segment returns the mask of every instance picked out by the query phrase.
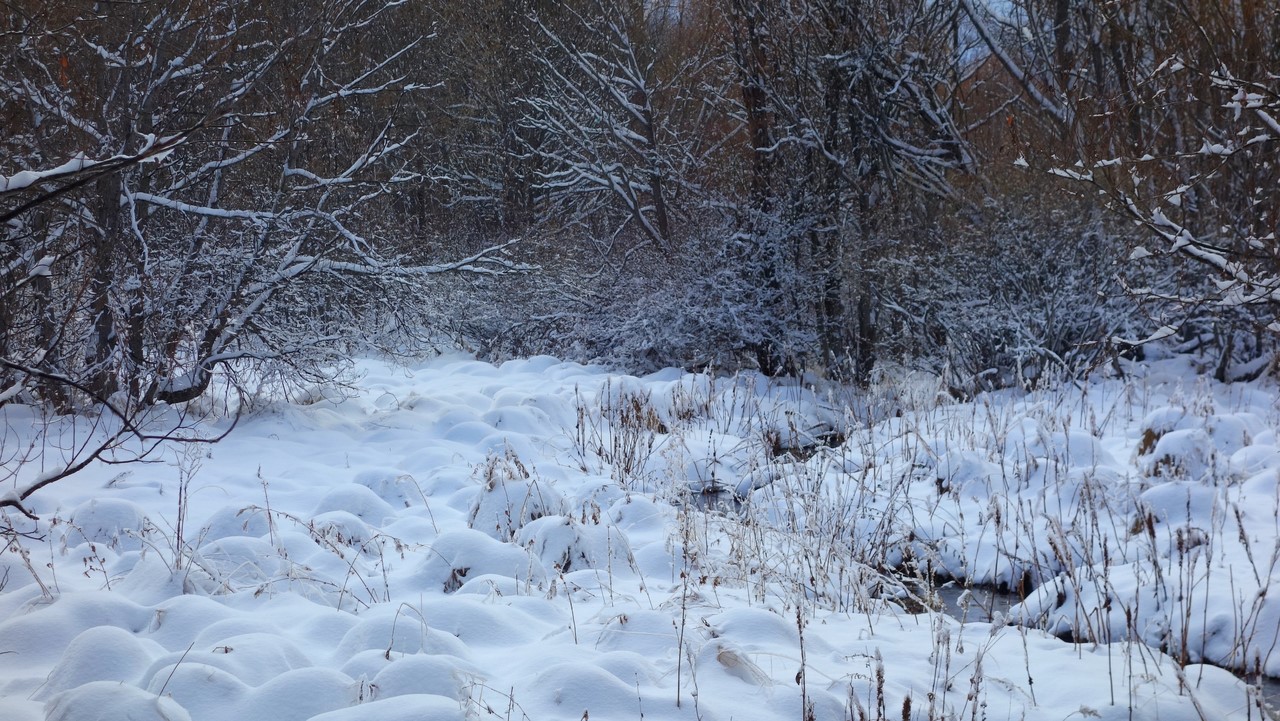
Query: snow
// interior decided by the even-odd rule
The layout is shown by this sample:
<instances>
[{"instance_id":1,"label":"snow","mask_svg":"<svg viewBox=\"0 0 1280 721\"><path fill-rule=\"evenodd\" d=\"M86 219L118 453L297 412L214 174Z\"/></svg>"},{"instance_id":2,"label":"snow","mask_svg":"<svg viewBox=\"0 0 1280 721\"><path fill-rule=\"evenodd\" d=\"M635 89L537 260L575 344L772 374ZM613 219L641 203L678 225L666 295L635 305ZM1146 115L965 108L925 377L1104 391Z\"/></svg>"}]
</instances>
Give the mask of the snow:
<instances>
[{"instance_id":1,"label":"snow","mask_svg":"<svg viewBox=\"0 0 1280 721\"><path fill-rule=\"evenodd\" d=\"M4 193L18 191L40 182L73 174L93 167L101 162L86 158L82 152L64 163L55 167L44 170L25 170L19 171L9 176L0 176L0 193Z\"/></svg>"},{"instance_id":2,"label":"snow","mask_svg":"<svg viewBox=\"0 0 1280 721\"><path fill-rule=\"evenodd\" d=\"M62 179L90 170L98 166L126 162L159 162L165 160L185 139L184 135L159 137L152 134L144 134L142 147L135 153L130 155L116 155L102 160L87 158L83 152L77 154L69 160L59 165L45 169L21 170L9 176L0 175L0 195L19 191L43 182Z\"/></svg>"},{"instance_id":3,"label":"snow","mask_svg":"<svg viewBox=\"0 0 1280 721\"><path fill-rule=\"evenodd\" d=\"M10 513L7 522L22 534L0 556L0 718L336 721L416 719L787 719L812 718L1161 719L1260 719L1256 692L1219 665L1280 675L1280 603L1270 591L1280 560L1280 407L1270 381L1228 386L1208 381L1192 358L1123 364L1127 374L1037 393L1004 391L953 404L932 387L822 392L752 374L724 378L667 370L641 379L544 357L493 365L450 354L408 369L365 360L350 398L323 387L294 402L258 403L221 444L199 448L198 464L175 448L168 463L91 467L36 494L39 522ZM939 614L927 574L1022 590L1027 600L986 624ZM737 488L746 503L711 512L699 493ZM11 434L35 422L29 411L6 405ZM179 524L179 476L190 471L190 484ZM14 479L23 488L37 468Z\"/></svg>"}]
</instances>

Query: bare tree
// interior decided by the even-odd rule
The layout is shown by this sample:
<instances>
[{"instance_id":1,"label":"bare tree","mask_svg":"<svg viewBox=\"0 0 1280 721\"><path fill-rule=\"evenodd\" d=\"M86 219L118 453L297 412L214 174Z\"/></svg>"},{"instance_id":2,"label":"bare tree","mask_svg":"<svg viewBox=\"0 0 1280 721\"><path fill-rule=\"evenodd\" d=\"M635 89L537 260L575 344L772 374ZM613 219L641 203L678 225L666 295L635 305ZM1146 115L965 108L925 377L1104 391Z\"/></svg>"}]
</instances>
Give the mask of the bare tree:
<instances>
[{"instance_id":1,"label":"bare tree","mask_svg":"<svg viewBox=\"0 0 1280 721\"><path fill-rule=\"evenodd\" d=\"M957 55L950 17L939 3L821 0L792 4L726 0L732 27L730 51L741 81L741 116L753 157L748 228L749 242L765 260L760 272L763 283L809 308L824 364L848 364L856 378L866 382L876 359L876 291L872 270L879 225L897 205L914 197L948 195L950 173L971 168L972 160L959 128L951 117L949 101Z\"/></svg>"},{"instance_id":2,"label":"bare tree","mask_svg":"<svg viewBox=\"0 0 1280 721\"><path fill-rule=\"evenodd\" d=\"M120 5L58 0L32 12L7 4L0 50L0 95L6 99L4 155L13 166L0 182L0 210L7 223L0 253L0 402L43 404L55 413L95 412L114 419L117 429L41 458L43 473L33 480L18 466L33 463L41 453L5 450L4 473L21 481L0 504L17 506L37 488L119 448L125 435L143 443L161 437L188 437L186 418L166 430L149 430L144 418L151 406L191 402L206 393L219 373L233 382L239 373L306 383L356 345L377 345L389 331L421 327L423 283L445 272L497 273L515 268L499 243L457 259L432 259L432 238L397 238L394 224L380 221L400 188L420 178L403 160L418 131L401 125L402 109L428 85L412 73L420 38L385 48L366 41L391 27L402 4L393 0L332 0L306 8L238 0L210 3L182 0Z\"/></svg>"},{"instance_id":3,"label":"bare tree","mask_svg":"<svg viewBox=\"0 0 1280 721\"><path fill-rule=\"evenodd\" d=\"M1135 258L1162 255L1186 261L1179 285L1134 284L1137 295L1173 312L1157 335L1210 333L1223 350L1218 375L1226 379L1231 358L1242 342L1246 355L1258 355L1280 327L1275 320L1280 291L1275 234L1280 195L1274 150L1280 139L1280 89L1273 70L1280 57L1280 10L1273 3L1164 0L1117 4L1084 0L1021 0L1007 4L1005 14L979 10L971 0L959 1L989 50L1018 82L1031 110L1054 119L1065 131L1057 142L1025 145L1029 165L1102 192L1113 210L1144 227L1162 245L1135 251Z\"/></svg>"},{"instance_id":4,"label":"bare tree","mask_svg":"<svg viewBox=\"0 0 1280 721\"><path fill-rule=\"evenodd\" d=\"M699 103L686 89L706 59L697 53L676 57L667 52L669 8L636 0L592 0L579 7L562 8L555 24L539 14L529 18L530 30L542 41L532 58L542 74L542 88L524 98L525 152L540 160L534 184L548 218L558 225L585 227L606 244L633 228L635 235L668 251L673 243L682 195L688 195L691 167L700 160L693 136L684 134L669 120L677 106Z\"/></svg>"}]
</instances>

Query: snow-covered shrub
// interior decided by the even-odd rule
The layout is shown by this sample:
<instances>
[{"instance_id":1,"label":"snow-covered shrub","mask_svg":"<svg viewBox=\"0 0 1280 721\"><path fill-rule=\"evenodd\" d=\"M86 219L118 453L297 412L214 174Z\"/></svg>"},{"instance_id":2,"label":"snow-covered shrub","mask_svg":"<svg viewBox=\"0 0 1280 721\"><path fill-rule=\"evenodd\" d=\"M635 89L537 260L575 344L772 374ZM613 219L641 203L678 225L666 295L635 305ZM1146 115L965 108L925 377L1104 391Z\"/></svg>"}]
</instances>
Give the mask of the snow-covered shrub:
<instances>
[{"instance_id":1,"label":"snow-covered shrub","mask_svg":"<svg viewBox=\"0 0 1280 721\"><path fill-rule=\"evenodd\" d=\"M546 516L530 523L521 530L516 542L542 561L544 567L564 573L586 569L627 569L629 548L625 535L612 526L598 523L582 523L572 518L561 516Z\"/></svg>"},{"instance_id":2,"label":"snow-covered shrub","mask_svg":"<svg viewBox=\"0 0 1280 721\"><path fill-rule=\"evenodd\" d=\"M371 469L357 474L353 480L354 483L368 488L393 508L405 508L425 503L426 496L412 475L393 469Z\"/></svg>"},{"instance_id":3,"label":"snow-covered shrub","mask_svg":"<svg viewBox=\"0 0 1280 721\"><path fill-rule=\"evenodd\" d=\"M194 553L192 562L199 572L192 573L192 579L206 592L212 594L233 593L246 588L261 587L286 576L289 570L289 562L266 540L237 536L231 536L207 542Z\"/></svg>"},{"instance_id":4,"label":"snow-covered shrub","mask_svg":"<svg viewBox=\"0 0 1280 721\"><path fill-rule=\"evenodd\" d=\"M100 544L116 550L142 550L151 527L151 523L142 508L135 503L121 499L105 498L87 501L74 509L68 522L68 530L63 542L69 548L83 543Z\"/></svg>"},{"instance_id":5,"label":"snow-covered shrub","mask_svg":"<svg viewBox=\"0 0 1280 721\"><path fill-rule=\"evenodd\" d=\"M380 525L395 515L395 509L369 487L356 483L339 486L325 495L314 510L313 516L336 511L349 513L370 524Z\"/></svg>"},{"instance_id":6,"label":"snow-covered shrub","mask_svg":"<svg viewBox=\"0 0 1280 721\"><path fill-rule=\"evenodd\" d=\"M1076 377L1105 361L1114 350L1110 339L1145 337L1142 318L1117 277L1128 254L1127 239L1114 233L1083 204L1078 207L991 207L981 216L929 229L941 237L924 242L914 238L915 252L895 255L884 262L886 320L884 332L894 354L942 376L952 392L967 395L981 390L1018 385L1032 388L1062 377Z\"/></svg>"},{"instance_id":7,"label":"snow-covered shrub","mask_svg":"<svg viewBox=\"0 0 1280 721\"><path fill-rule=\"evenodd\" d=\"M234 536L260 537L270 534L272 526L272 521L266 509L256 506L239 507L235 506L223 506L210 515L201 528L198 536L206 541L211 541Z\"/></svg>"},{"instance_id":8,"label":"snow-covered shrub","mask_svg":"<svg viewBox=\"0 0 1280 721\"><path fill-rule=\"evenodd\" d=\"M817 285L785 250L789 243L783 227L758 240L745 238L728 227L715 226L689 241L674 259L656 259L660 264L624 279L588 319L583 344L593 357L645 371L671 366L696 369L756 367L769 374L798 364L798 360L815 353L818 340L813 312L818 303Z\"/></svg>"},{"instance_id":9,"label":"snow-covered shrub","mask_svg":"<svg viewBox=\"0 0 1280 721\"><path fill-rule=\"evenodd\" d=\"M465 305L455 332L484 356L494 358L517 357L546 353L575 360L606 363L640 373L668 367L734 369L752 366L773 373L813 352L817 342L813 312L817 301L816 286L785 253L786 237L744 240L725 222L708 222L706 230L691 231L683 243L662 254L651 248L637 249L617 264L551 252L532 242L532 256L547 255L556 265L544 269L537 278L499 279L471 298L459 298Z\"/></svg>"},{"instance_id":10,"label":"snow-covered shrub","mask_svg":"<svg viewBox=\"0 0 1280 721\"><path fill-rule=\"evenodd\" d=\"M1265 423L1254 413L1196 414L1176 406L1165 406L1152 411L1144 417L1135 459L1137 467L1149 476L1212 483L1231 476L1234 469L1245 470L1249 465L1243 457L1238 466L1228 460L1253 443L1254 437L1264 432Z\"/></svg>"},{"instance_id":11,"label":"snow-covered shrub","mask_svg":"<svg viewBox=\"0 0 1280 721\"><path fill-rule=\"evenodd\" d=\"M547 483L534 476L509 447L503 455L491 454L481 469L483 487L470 508L468 526L501 542L511 541L519 530L532 521L545 516L562 514L567 506L563 496Z\"/></svg>"},{"instance_id":12,"label":"snow-covered shrub","mask_svg":"<svg viewBox=\"0 0 1280 721\"><path fill-rule=\"evenodd\" d=\"M500 542L475 530L461 529L441 534L431 546L426 561L416 575L422 587L444 590L447 594L458 590L466 580L489 574L535 584L546 578L546 572L539 560L520 547L509 543Z\"/></svg>"}]
</instances>

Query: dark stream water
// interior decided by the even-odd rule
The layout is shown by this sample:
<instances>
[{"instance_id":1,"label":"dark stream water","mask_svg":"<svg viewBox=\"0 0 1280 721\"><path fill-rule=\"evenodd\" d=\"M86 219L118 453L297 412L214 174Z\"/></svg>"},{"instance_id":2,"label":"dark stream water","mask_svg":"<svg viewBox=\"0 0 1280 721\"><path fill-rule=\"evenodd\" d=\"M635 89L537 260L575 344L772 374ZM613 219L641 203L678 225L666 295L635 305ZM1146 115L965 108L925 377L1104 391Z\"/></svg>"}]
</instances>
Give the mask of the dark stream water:
<instances>
[{"instance_id":1,"label":"dark stream water","mask_svg":"<svg viewBox=\"0 0 1280 721\"><path fill-rule=\"evenodd\" d=\"M690 493L689 498L690 504L699 511L716 511L724 513L736 514L741 512L744 507L744 500L729 490L705 490L700 492Z\"/></svg>"},{"instance_id":2,"label":"dark stream water","mask_svg":"<svg viewBox=\"0 0 1280 721\"><path fill-rule=\"evenodd\" d=\"M990 622L998 614L1007 617L1011 608L1022 601L1016 594L983 587L971 588L967 589L955 583L949 583L933 589L944 605L944 612L962 622Z\"/></svg>"}]
</instances>

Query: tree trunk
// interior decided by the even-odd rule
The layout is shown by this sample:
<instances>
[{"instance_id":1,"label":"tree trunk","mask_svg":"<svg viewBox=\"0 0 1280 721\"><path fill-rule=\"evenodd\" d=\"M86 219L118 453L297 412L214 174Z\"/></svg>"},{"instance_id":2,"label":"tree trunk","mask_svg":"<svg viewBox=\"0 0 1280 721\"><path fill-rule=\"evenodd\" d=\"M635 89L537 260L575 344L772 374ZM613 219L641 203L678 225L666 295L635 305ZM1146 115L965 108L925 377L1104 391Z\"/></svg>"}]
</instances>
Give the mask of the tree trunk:
<instances>
[{"instance_id":1,"label":"tree trunk","mask_svg":"<svg viewBox=\"0 0 1280 721\"><path fill-rule=\"evenodd\" d=\"M120 240L120 179L116 174L106 175L95 184L99 203L97 239L91 251L88 285L88 304L92 321L92 339L86 350L85 362L90 371L87 386L98 399L105 399L119 390L115 369L116 343L116 318L111 296L113 288L115 249Z\"/></svg>"},{"instance_id":2,"label":"tree trunk","mask_svg":"<svg viewBox=\"0 0 1280 721\"><path fill-rule=\"evenodd\" d=\"M855 382L862 386L869 385L876 358L876 348L878 332L872 285L868 280L863 286L857 300L857 323L855 345Z\"/></svg>"}]
</instances>

